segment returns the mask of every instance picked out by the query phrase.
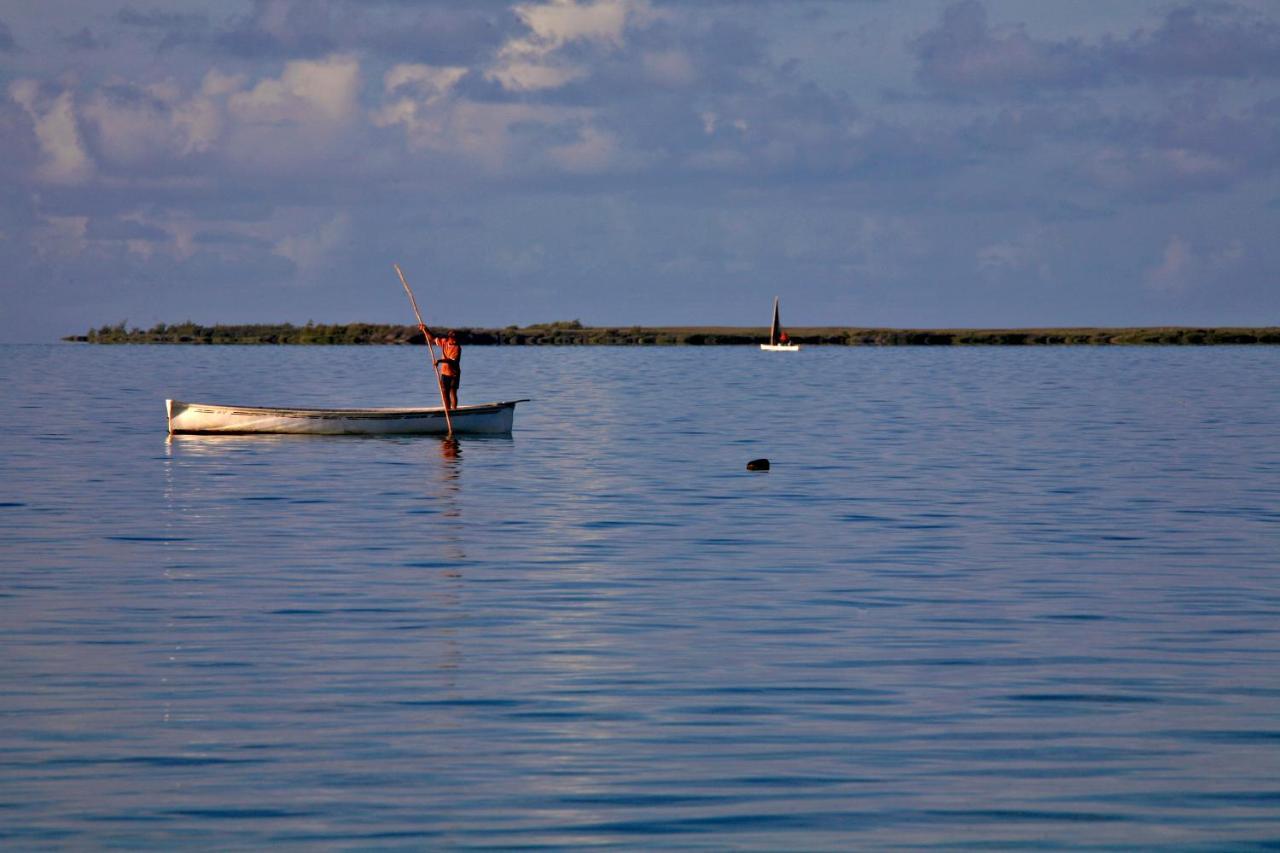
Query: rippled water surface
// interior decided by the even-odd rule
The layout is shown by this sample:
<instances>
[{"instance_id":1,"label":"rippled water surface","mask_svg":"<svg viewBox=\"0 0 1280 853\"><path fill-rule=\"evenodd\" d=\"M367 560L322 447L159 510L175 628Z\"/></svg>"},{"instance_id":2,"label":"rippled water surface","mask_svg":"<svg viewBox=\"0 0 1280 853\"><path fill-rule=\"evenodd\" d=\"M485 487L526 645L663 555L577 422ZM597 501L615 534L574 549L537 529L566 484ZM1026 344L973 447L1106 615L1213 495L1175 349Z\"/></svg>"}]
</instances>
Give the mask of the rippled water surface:
<instances>
[{"instance_id":1,"label":"rippled water surface","mask_svg":"<svg viewBox=\"0 0 1280 853\"><path fill-rule=\"evenodd\" d=\"M1280 845L1280 348L816 348L785 355L740 348L468 348L462 402L522 398L511 438L165 437L163 398L265 405L430 405L435 393L422 351L405 348L75 347L0 347L0 844L10 847L422 848L597 846L775 850L945 846L1200 848ZM767 474L744 470L758 456L773 461Z\"/></svg>"}]
</instances>

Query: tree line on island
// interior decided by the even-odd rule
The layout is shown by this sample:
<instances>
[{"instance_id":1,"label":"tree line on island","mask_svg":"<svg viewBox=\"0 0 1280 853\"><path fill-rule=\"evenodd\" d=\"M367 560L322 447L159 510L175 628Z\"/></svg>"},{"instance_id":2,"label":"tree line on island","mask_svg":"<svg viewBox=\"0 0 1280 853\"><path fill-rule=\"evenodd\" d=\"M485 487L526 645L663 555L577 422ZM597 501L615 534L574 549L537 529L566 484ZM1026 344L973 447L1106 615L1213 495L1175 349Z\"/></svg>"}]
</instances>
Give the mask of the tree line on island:
<instances>
[{"instance_id":1,"label":"tree line on island","mask_svg":"<svg viewBox=\"0 0 1280 853\"><path fill-rule=\"evenodd\" d=\"M1173 345L1280 344L1280 327L1150 327L998 329L899 329L848 327L788 327L791 341L804 345L883 346L918 345ZM66 336L63 340L99 344L329 345L422 345L425 339L417 326L367 323L329 324L219 324L207 326L188 321L176 324L160 323L149 329L130 328L126 321L89 330L86 334ZM669 326L589 327L576 320L499 328L456 327L462 345L752 345L768 339L767 327L695 327Z\"/></svg>"}]
</instances>

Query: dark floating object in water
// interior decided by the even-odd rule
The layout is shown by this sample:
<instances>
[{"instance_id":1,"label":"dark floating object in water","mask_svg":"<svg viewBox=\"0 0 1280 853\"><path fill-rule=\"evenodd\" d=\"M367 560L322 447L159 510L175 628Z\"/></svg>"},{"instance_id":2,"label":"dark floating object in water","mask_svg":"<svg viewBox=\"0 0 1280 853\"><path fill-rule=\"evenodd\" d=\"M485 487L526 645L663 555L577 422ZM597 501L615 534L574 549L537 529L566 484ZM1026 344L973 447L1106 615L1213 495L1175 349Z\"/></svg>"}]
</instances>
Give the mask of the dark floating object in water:
<instances>
[{"instance_id":1,"label":"dark floating object in water","mask_svg":"<svg viewBox=\"0 0 1280 853\"><path fill-rule=\"evenodd\" d=\"M770 463L768 459L762 458L749 461L746 466L748 471L766 471L770 469Z\"/></svg>"}]
</instances>

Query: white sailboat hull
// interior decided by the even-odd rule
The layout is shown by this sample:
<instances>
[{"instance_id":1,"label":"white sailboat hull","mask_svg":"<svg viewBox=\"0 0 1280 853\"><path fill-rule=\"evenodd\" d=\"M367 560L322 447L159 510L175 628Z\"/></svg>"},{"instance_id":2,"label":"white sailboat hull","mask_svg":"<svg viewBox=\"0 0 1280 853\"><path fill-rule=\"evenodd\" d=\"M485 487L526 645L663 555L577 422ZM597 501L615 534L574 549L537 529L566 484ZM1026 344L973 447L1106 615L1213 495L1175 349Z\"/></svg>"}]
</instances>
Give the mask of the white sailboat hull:
<instances>
[{"instance_id":1,"label":"white sailboat hull","mask_svg":"<svg viewBox=\"0 0 1280 853\"><path fill-rule=\"evenodd\" d=\"M174 434L256 434L261 433L315 435L389 435L448 434L448 426L442 408L411 409L405 408L323 409L245 407L192 403L169 399L166 403L169 433ZM506 434L511 432L516 404L525 400L517 400L464 406L449 411L455 434Z\"/></svg>"},{"instance_id":2,"label":"white sailboat hull","mask_svg":"<svg viewBox=\"0 0 1280 853\"><path fill-rule=\"evenodd\" d=\"M789 352L800 351L800 345L796 344L759 344L762 351Z\"/></svg>"}]
</instances>

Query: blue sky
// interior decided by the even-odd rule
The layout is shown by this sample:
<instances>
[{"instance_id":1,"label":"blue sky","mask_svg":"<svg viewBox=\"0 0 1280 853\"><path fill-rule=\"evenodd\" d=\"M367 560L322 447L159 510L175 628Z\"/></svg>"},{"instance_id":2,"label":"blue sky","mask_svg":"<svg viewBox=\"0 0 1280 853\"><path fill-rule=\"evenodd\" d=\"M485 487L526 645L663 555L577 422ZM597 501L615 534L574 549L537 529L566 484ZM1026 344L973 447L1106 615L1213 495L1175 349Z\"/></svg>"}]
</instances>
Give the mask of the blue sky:
<instances>
[{"instance_id":1,"label":"blue sky","mask_svg":"<svg viewBox=\"0 0 1280 853\"><path fill-rule=\"evenodd\" d=\"M431 323L498 326L574 318L589 324L765 324L775 294L790 325L961 326L1280 324L1280 5L1270 2L920 0L818 2L609 0L508 3L459 0L263 0L202 2L0 1L0 341L46 341L108 322L412 322L391 263L403 265Z\"/></svg>"}]
</instances>

